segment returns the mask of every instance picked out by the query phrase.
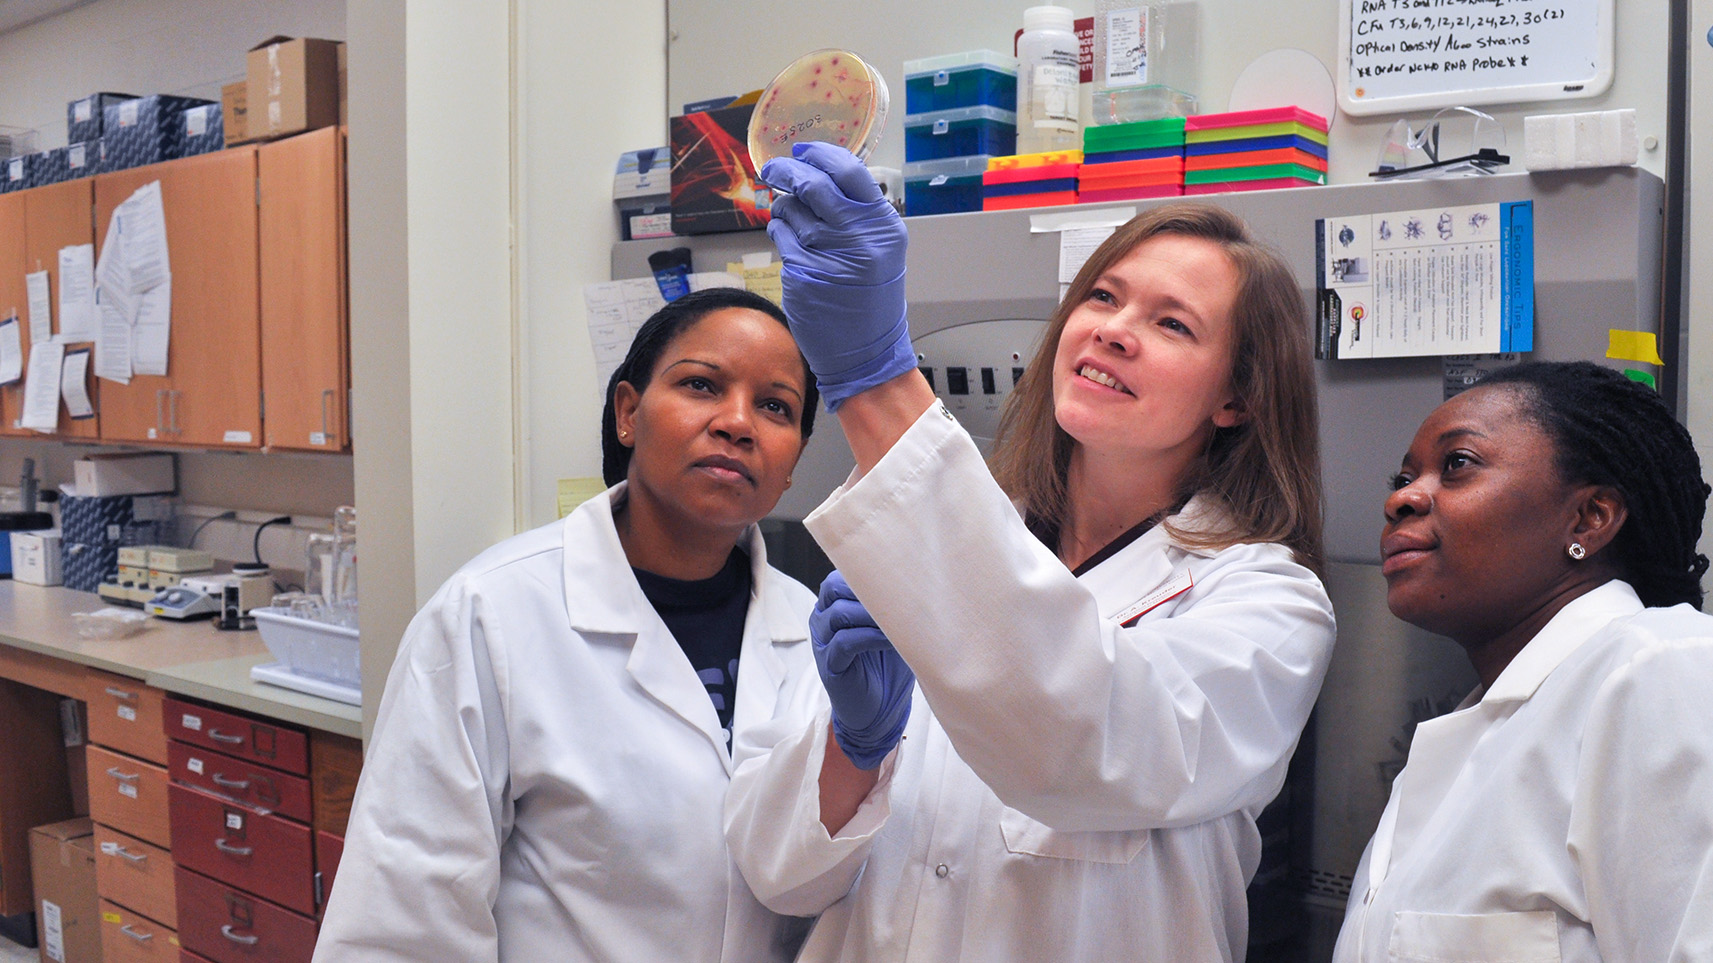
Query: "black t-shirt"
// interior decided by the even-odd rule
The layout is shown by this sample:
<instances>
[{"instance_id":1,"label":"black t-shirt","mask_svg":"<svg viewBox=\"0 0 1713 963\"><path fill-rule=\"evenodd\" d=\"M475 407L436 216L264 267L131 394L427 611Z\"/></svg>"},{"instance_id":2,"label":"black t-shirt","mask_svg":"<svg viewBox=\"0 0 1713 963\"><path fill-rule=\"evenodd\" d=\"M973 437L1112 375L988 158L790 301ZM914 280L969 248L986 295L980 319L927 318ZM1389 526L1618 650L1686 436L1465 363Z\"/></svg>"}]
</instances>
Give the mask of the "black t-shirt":
<instances>
[{"instance_id":1,"label":"black t-shirt","mask_svg":"<svg viewBox=\"0 0 1713 963\"><path fill-rule=\"evenodd\" d=\"M680 645L707 690L730 745L740 651L751 592L751 562L745 551L734 548L725 566L710 579L686 581L664 577L633 567L633 572L646 597Z\"/></svg>"}]
</instances>

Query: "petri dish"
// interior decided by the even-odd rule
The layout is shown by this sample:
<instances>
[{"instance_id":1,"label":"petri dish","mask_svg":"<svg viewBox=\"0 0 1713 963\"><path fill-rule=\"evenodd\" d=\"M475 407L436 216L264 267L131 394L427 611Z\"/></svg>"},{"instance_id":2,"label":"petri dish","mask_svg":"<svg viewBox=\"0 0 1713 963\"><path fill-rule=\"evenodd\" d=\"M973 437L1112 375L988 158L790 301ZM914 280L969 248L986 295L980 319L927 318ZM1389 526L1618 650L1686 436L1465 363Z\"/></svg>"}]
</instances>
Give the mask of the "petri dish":
<instances>
[{"instance_id":1,"label":"petri dish","mask_svg":"<svg viewBox=\"0 0 1713 963\"><path fill-rule=\"evenodd\" d=\"M821 49L802 56L780 72L762 92L748 127L748 148L755 169L759 170L770 158L790 156L792 145L802 141L825 141L845 147L864 161L879 141L889 107L889 93L881 74L855 54L841 49Z\"/></svg>"}]
</instances>

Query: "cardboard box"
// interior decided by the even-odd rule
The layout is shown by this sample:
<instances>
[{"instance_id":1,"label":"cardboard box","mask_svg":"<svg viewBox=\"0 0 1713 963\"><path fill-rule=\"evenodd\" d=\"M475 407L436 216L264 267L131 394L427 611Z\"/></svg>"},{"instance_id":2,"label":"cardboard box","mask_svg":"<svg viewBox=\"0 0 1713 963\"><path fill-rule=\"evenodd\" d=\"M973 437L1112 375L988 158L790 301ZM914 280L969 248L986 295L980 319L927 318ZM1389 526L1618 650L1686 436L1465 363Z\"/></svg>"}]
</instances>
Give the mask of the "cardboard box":
<instances>
[{"instance_id":1,"label":"cardboard box","mask_svg":"<svg viewBox=\"0 0 1713 963\"><path fill-rule=\"evenodd\" d=\"M116 171L181 157L185 127L181 114L188 109L212 103L206 100L166 95L152 95L108 105L102 138L105 170Z\"/></svg>"},{"instance_id":2,"label":"cardboard box","mask_svg":"<svg viewBox=\"0 0 1713 963\"><path fill-rule=\"evenodd\" d=\"M29 584L49 586L62 584L62 555L61 551L62 531L57 530L11 533L10 544L14 581Z\"/></svg>"},{"instance_id":3,"label":"cardboard box","mask_svg":"<svg viewBox=\"0 0 1713 963\"><path fill-rule=\"evenodd\" d=\"M42 963L74 963L102 958L101 938L96 887L93 824L87 816L34 828L30 833L31 866L36 905L40 953Z\"/></svg>"},{"instance_id":4,"label":"cardboard box","mask_svg":"<svg viewBox=\"0 0 1713 963\"><path fill-rule=\"evenodd\" d=\"M74 462L75 487L79 496L103 496L166 493L176 491L176 471L175 456L170 453L114 453L88 455Z\"/></svg>"},{"instance_id":5,"label":"cardboard box","mask_svg":"<svg viewBox=\"0 0 1713 963\"><path fill-rule=\"evenodd\" d=\"M249 138L276 138L336 124L339 120L339 89L338 42L329 40L275 36L252 48L247 57L247 129Z\"/></svg>"},{"instance_id":6,"label":"cardboard box","mask_svg":"<svg viewBox=\"0 0 1713 963\"><path fill-rule=\"evenodd\" d=\"M183 128L178 157L188 157L221 150L225 148L223 105L211 103L187 109L179 115Z\"/></svg>"},{"instance_id":7,"label":"cardboard box","mask_svg":"<svg viewBox=\"0 0 1713 963\"><path fill-rule=\"evenodd\" d=\"M754 104L681 115L670 119L671 179L671 220L673 233L683 235L765 228L770 216L772 190L758 182L747 148L747 131Z\"/></svg>"},{"instance_id":8,"label":"cardboard box","mask_svg":"<svg viewBox=\"0 0 1713 963\"><path fill-rule=\"evenodd\" d=\"M124 100L136 99L136 94L100 92L67 103L67 139L70 144L94 140L103 134L106 107Z\"/></svg>"},{"instance_id":9,"label":"cardboard box","mask_svg":"<svg viewBox=\"0 0 1713 963\"><path fill-rule=\"evenodd\" d=\"M249 142L247 115L247 81L240 81L222 86L222 119L224 142L227 147Z\"/></svg>"},{"instance_id":10,"label":"cardboard box","mask_svg":"<svg viewBox=\"0 0 1713 963\"><path fill-rule=\"evenodd\" d=\"M118 550L121 545L164 543L170 521L170 499L164 496L123 495L119 496L62 495L60 500L63 537L60 543L61 577L66 588L95 592L105 576L116 573Z\"/></svg>"},{"instance_id":11,"label":"cardboard box","mask_svg":"<svg viewBox=\"0 0 1713 963\"><path fill-rule=\"evenodd\" d=\"M94 175L103 171L104 167L102 141L98 139L53 149L44 153L44 159L38 168L35 186L42 186Z\"/></svg>"},{"instance_id":12,"label":"cardboard box","mask_svg":"<svg viewBox=\"0 0 1713 963\"><path fill-rule=\"evenodd\" d=\"M49 152L39 152L8 158L0 168L0 192L10 192L39 186L40 173L47 161Z\"/></svg>"}]
</instances>

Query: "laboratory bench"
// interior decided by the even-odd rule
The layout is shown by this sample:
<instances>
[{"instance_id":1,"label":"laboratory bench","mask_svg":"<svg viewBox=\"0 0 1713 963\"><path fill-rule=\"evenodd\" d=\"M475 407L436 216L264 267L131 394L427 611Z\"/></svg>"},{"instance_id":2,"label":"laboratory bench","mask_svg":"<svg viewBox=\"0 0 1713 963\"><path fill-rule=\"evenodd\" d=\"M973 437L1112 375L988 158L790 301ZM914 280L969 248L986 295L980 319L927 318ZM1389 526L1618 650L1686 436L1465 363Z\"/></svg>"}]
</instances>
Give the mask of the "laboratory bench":
<instances>
[{"instance_id":1,"label":"laboratory bench","mask_svg":"<svg viewBox=\"0 0 1713 963\"><path fill-rule=\"evenodd\" d=\"M35 909L30 873L30 829L87 813L93 821L103 954L106 960L155 959L250 960L260 948L269 959L307 961L338 858L361 761L361 708L251 681L250 667L273 660L255 631L222 632L205 620L182 623L156 619L128 639L80 639L70 616L107 604L93 593L0 580L0 782L0 916L15 916Z\"/></svg>"}]
</instances>

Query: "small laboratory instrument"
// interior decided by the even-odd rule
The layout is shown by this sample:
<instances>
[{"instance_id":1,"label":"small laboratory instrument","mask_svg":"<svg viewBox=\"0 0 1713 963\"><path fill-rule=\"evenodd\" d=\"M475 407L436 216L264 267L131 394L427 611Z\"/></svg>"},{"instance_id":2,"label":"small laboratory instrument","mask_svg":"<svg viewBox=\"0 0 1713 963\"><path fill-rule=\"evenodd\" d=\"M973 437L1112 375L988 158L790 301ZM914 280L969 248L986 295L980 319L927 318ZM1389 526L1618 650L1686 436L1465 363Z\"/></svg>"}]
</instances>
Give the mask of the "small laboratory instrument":
<instances>
[{"instance_id":1,"label":"small laboratory instrument","mask_svg":"<svg viewBox=\"0 0 1713 963\"><path fill-rule=\"evenodd\" d=\"M161 591L143 605L145 611L156 617L180 620L188 620L218 615L220 608L217 597L195 588L190 587L188 583L181 584Z\"/></svg>"},{"instance_id":2,"label":"small laboratory instrument","mask_svg":"<svg viewBox=\"0 0 1713 963\"><path fill-rule=\"evenodd\" d=\"M794 143L809 141L830 142L849 149L858 159L866 159L881 138L889 106L889 92L882 75L853 52L837 49L821 49L802 56L779 73L761 93L748 127L748 150L756 171L772 158L789 157Z\"/></svg>"}]
</instances>

